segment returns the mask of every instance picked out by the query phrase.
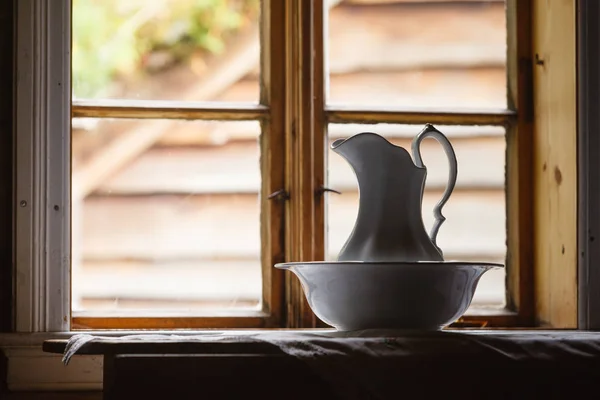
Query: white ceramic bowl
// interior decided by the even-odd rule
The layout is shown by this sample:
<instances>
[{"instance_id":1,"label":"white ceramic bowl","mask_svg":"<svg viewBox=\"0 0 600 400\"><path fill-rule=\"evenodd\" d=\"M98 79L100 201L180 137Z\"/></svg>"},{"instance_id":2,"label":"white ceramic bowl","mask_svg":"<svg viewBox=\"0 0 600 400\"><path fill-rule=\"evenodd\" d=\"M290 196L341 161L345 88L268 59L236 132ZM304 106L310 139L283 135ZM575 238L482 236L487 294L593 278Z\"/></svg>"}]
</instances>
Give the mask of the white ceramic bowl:
<instances>
[{"instance_id":1,"label":"white ceramic bowl","mask_svg":"<svg viewBox=\"0 0 600 400\"><path fill-rule=\"evenodd\" d=\"M323 321L339 330L346 331L369 329L393 329L438 330L458 319L469 307L480 277L489 269L503 267L502 264L454 262L349 262L296 262L275 264L275 268L290 270L299 278L311 309Z\"/></svg>"}]
</instances>

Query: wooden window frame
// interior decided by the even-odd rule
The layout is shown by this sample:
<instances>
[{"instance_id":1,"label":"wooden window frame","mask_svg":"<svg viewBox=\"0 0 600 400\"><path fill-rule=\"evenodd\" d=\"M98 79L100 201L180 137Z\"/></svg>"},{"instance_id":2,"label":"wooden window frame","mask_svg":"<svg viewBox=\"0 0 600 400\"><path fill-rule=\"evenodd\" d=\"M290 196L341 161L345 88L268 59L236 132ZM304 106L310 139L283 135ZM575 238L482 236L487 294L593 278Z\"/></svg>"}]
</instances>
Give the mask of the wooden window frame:
<instances>
[{"instance_id":1,"label":"wooden window frame","mask_svg":"<svg viewBox=\"0 0 600 400\"><path fill-rule=\"evenodd\" d=\"M506 307L500 310L471 308L454 326L468 326L496 328L538 328L577 329L578 305L578 284L577 143L576 2L529 0L507 0L507 110L459 110L439 109L426 112L417 110L328 107L325 102L323 31L324 16L322 0L314 0L303 10L297 10L297 18L310 19L301 24L304 30L299 34L306 40L312 38L314 46L312 56L305 64L312 74L306 72L309 83L301 87L315 96L314 110L298 114L308 128L311 116L313 130L305 129L298 132L311 135L313 146L305 145L299 156L312 162L313 185L304 185L305 200L312 196L312 226L308 227L309 217L305 218L305 229L313 231L304 237L318 238L311 254L299 239L291 244L303 249L301 253L291 254L294 261L324 260L324 199L313 195L323 183L326 129L328 123L386 123L464 125L497 125L505 127L507 140L506 163L507 256ZM302 296L299 283L287 277L288 327L322 327L315 319ZM306 137L298 141L310 142Z\"/></svg>"},{"instance_id":2,"label":"wooden window frame","mask_svg":"<svg viewBox=\"0 0 600 400\"><path fill-rule=\"evenodd\" d=\"M193 315L169 316L90 316L85 314L72 316L71 329L149 329L264 328L282 327L283 321L283 273L272 266L285 259L283 238L285 203L269 197L284 187L284 137L285 111L284 107L285 85L285 70L277 59L269 54L283 54L285 49L284 34L285 30L284 3L278 0L262 0L261 5L260 30L260 98L258 104L245 104L183 101L129 100L73 101L72 108L72 117L199 120L228 121L258 121L261 125L260 145L262 182L260 195L261 211L261 233L262 307L261 311L234 311L213 316Z\"/></svg>"},{"instance_id":3,"label":"wooden window frame","mask_svg":"<svg viewBox=\"0 0 600 400\"><path fill-rule=\"evenodd\" d=\"M295 139L301 144L291 148L293 154L299 154L298 161L305 170L290 169L305 179L292 188L297 194L296 206L304 200L308 206L294 210L298 219L302 212L312 211L312 220L307 217L297 223L299 233L295 240L291 231L287 233L292 239L288 246L291 261L323 260L325 255L325 208L323 196L317 196L318 189L324 185L327 125L331 123L363 123L471 125L489 125L502 126L506 129L507 143L507 225L508 247L507 260L508 278L506 283L507 305L503 310L472 309L453 326L526 327L533 326L533 233L531 221L527 217L533 210L534 189L532 185L533 123L532 93L533 81L531 68L532 52L531 42L532 3L528 1L507 0L507 81L508 89L507 109L495 110L453 109L421 110L326 106L324 64L325 57L323 30L325 14L323 0L313 0L297 5L294 15L302 29L299 35L305 41L296 45L307 53L305 85L296 86L315 99L310 110L308 104L296 114L300 120L289 127L304 126L297 131L305 137ZM323 327L314 316L305 299L299 282L290 273L286 278L286 295L289 328ZM312 57L307 43L310 39L313 43ZM312 179L306 178L312 171ZM314 239L311 244L307 244L310 238Z\"/></svg>"},{"instance_id":4,"label":"wooden window frame","mask_svg":"<svg viewBox=\"0 0 600 400\"><path fill-rule=\"evenodd\" d=\"M486 311L466 314L459 323L484 323L489 327L576 327L577 301L577 208L572 193L576 193L575 102L571 88L551 83L575 74L575 7L553 1L551 7L540 0L507 0L508 61L508 106L506 110L433 110L375 109L325 106L324 32L325 0L264 0L261 28L261 104L249 106L156 102L129 102L125 109L112 102L75 102L70 110L70 53L64 44L69 43L70 0L63 0L60 7L47 7L44 0L26 0L17 2L17 68L20 77L16 90L16 232L16 330L23 332L68 331L78 326L88 329L264 328L279 327L297 328L322 326L311 312L297 279L272 267L276 262L322 260L325 254L325 206L321 188L325 183L326 127L328 123L384 123L488 125L505 126L507 139L507 309L491 313ZM253 315L200 318L71 318L69 300L70 275L68 271L70 222L68 132L71 116L241 120L259 120L262 125L261 149L272 157L263 157L263 175L261 224L264 310ZM268 201L268 195L283 189L290 201ZM548 206L548 198L565 206L560 214ZM552 143L560 143L562 152L549 151ZM565 107L562 113L553 112L557 104ZM268 54L284 54L284 62ZM58 51L49 56L46 46Z\"/></svg>"}]
</instances>

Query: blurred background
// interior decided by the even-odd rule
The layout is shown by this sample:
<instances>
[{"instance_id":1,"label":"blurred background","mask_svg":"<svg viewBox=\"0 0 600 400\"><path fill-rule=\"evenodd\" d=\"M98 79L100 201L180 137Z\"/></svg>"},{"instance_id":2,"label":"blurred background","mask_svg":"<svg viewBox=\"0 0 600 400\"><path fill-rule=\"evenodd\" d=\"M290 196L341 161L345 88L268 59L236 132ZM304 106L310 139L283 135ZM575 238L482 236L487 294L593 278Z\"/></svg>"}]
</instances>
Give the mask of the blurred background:
<instances>
[{"instance_id":1,"label":"blurred background","mask_svg":"<svg viewBox=\"0 0 600 400\"><path fill-rule=\"evenodd\" d=\"M207 313L260 308L261 290L259 195L260 188L259 149L260 124L255 121L241 122L74 118L72 130L73 244L73 316L183 311ZM469 108L506 108L506 26L504 1L484 0L455 1L395 0L332 0L328 6L327 37L328 104L356 107ZM258 103L259 95L259 0L73 0L73 100L132 99ZM447 259L504 262L506 252L505 201L505 129L498 126L437 126L452 142L460 165L457 186L445 208L446 220L437 239ZM327 259L333 260L352 230L358 206L357 182L348 164L338 155L327 150L329 187L342 191L342 195L327 194ZM433 205L440 199L447 180L447 159L436 141L425 140L422 152L428 175L423 211L426 227L431 227ZM364 131L374 131L405 148L423 126L379 124L375 125L335 124L328 125L329 142ZM479 286L472 306L502 306L504 302L504 271L488 271Z\"/></svg>"}]
</instances>

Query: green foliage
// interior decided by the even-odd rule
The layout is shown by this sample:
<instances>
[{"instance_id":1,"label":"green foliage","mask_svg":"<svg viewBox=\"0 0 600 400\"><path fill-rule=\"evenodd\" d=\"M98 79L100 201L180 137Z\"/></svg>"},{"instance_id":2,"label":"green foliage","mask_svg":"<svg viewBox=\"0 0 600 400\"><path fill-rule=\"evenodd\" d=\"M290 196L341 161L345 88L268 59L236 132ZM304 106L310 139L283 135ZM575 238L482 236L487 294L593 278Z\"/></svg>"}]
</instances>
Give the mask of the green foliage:
<instances>
[{"instance_id":1,"label":"green foliage","mask_svg":"<svg viewBox=\"0 0 600 400\"><path fill-rule=\"evenodd\" d=\"M72 70L75 96L79 98L101 97L107 95L114 80L152 72L147 63L150 55L157 52L167 53L169 64L186 61L192 55L218 54L225 50L226 38L258 18L259 0L73 0L73 63Z\"/></svg>"}]
</instances>

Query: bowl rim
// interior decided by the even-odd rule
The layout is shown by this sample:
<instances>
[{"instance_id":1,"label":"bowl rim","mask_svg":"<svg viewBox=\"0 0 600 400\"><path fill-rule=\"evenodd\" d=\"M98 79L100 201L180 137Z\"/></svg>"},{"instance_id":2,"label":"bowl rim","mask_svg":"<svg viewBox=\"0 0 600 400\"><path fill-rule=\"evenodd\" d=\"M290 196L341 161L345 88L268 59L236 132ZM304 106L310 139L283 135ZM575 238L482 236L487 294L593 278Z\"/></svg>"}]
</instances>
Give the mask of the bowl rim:
<instances>
[{"instance_id":1,"label":"bowl rim","mask_svg":"<svg viewBox=\"0 0 600 400\"><path fill-rule=\"evenodd\" d=\"M413 266L417 265L426 266L467 266L493 268L504 268L505 264L486 262L474 262L452 261L308 261L304 262L301 261L297 262L293 262L275 263L274 268L285 269L298 266L309 265L319 265L329 267L347 265L384 265Z\"/></svg>"}]
</instances>

